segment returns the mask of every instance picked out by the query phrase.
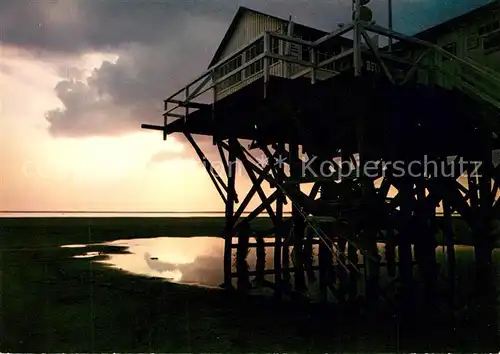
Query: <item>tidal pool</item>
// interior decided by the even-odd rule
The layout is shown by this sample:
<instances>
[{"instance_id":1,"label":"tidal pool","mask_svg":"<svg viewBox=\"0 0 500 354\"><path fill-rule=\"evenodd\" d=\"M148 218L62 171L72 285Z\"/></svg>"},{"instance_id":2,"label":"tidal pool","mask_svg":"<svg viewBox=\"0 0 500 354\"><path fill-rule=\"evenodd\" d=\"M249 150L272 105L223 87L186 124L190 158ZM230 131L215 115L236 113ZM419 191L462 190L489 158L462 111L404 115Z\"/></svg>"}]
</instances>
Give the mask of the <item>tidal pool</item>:
<instances>
[{"instance_id":1,"label":"tidal pool","mask_svg":"<svg viewBox=\"0 0 500 354\"><path fill-rule=\"evenodd\" d=\"M223 282L223 262L224 240L218 237L159 237L155 238L120 240L99 244L104 246L125 247L128 252L120 254L109 252L105 260L94 260L117 269L131 273L140 275L163 278L168 281L185 284L210 287L219 287ZM473 247L467 246L456 246L457 260L457 266L462 264L467 273L473 260ZM437 260L441 267L441 273L446 273L446 251L441 246L436 248ZM273 269L274 255L272 247L266 247L266 268ZM248 263L250 270L255 270L256 258L255 247L248 253ZM388 284L392 280L388 275L386 269L381 268L381 285ZM104 254L88 251L74 257L85 258L91 258ZM313 298L318 291L316 281L308 285L310 294ZM499 249L495 249L494 254L495 263L499 266L500 256ZM380 253L384 262L384 244L379 244ZM313 254L317 255L317 244L313 249ZM266 276L266 280L273 281L273 276ZM69 245L65 247L74 247L78 245ZM317 256L313 262L317 265ZM235 257L235 250L233 250L233 260ZM270 237L266 242L273 241ZM362 264L362 257L359 257Z\"/></svg>"},{"instance_id":2,"label":"tidal pool","mask_svg":"<svg viewBox=\"0 0 500 354\"><path fill-rule=\"evenodd\" d=\"M131 273L155 277L161 277L173 282L213 287L218 287L223 281L223 255L224 243L223 239L215 237L192 237L186 238L164 237L157 238L120 240L106 243L105 245L127 247L129 254L109 254L109 258L100 262Z\"/></svg>"}]
</instances>

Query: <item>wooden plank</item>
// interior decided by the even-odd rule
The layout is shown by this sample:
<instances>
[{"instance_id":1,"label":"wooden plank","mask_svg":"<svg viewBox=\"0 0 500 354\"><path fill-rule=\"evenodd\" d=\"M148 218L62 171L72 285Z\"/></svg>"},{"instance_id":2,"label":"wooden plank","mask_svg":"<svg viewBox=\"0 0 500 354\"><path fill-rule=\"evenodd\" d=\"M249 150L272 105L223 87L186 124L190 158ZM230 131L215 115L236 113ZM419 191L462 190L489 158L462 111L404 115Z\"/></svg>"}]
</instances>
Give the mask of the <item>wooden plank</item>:
<instances>
[{"instance_id":1,"label":"wooden plank","mask_svg":"<svg viewBox=\"0 0 500 354\"><path fill-rule=\"evenodd\" d=\"M164 131L165 130L165 126L154 125L148 124L141 124L141 129L154 130L160 131Z\"/></svg>"},{"instance_id":2,"label":"wooden plank","mask_svg":"<svg viewBox=\"0 0 500 354\"><path fill-rule=\"evenodd\" d=\"M199 103L197 102L185 101L173 99L169 99L168 102L171 103L178 104L180 108L181 107L191 108L200 109L210 108L212 106L209 104Z\"/></svg>"}]
</instances>

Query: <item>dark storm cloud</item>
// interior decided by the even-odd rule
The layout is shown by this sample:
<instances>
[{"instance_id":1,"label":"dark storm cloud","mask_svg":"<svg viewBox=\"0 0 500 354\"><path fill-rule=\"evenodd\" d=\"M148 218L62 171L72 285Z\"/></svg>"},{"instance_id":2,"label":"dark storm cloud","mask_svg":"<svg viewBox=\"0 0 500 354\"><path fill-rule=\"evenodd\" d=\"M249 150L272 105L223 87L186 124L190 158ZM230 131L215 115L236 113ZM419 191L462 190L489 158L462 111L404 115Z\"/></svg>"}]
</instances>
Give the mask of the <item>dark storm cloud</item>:
<instances>
[{"instance_id":1,"label":"dark storm cloud","mask_svg":"<svg viewBox=\"0 0 500 354\"><path fill-rule=\"evenodd\" d=\"M222 20L231 16L231 7L222 2L217 6L212 6L213 2L201 1L169 0L158 1L122 0L0 0L0 10L2 34L2 42L8 45L15 45L42 51L56 51L66 53L84 52L91 50L108 50L125 43L141 43L145 45L153 45L175 35L175 29L183 24L185 15L196 13Z\"/></svg>"},{"instance_id":2,"label":"dark storm cloud","mask_svg":"<svg viewBox=\"0 0 500 354\"><path fill-rule=\"evenodd\" d=\"M1 41L7 45L19 47L38 53L47 53L68 58L68 66L61 69L67 78L55 86L55 92L63 104L63 109L47 111L46 118L50 123L50 133L55 136L119 135L138 130L141 123L161 123L162 100L202 72L211 58L238 6L242 5L283 17L293 14L296 21L327 30L334 29L339 22L350 20L350 3L346 0L274 0L251 0L240 2L228 0L153 0L149 1L131 0L36 0L0 0L0 17ZM395 0L396 27L410 31L418 30L424 24L431 24L458 14L458 7L463 11L486 2L481 0L459 1ZM119 54L117 63L106 62L94 70L90 78L83 78L79 69L71 66L71 59L76 55L89 52L107 52ZM378 0L371 3L378 23L386 23L386 2ZM434 22L429 23L424 20L431 15ZM406 28L401 28L406 18Z\"/></svg>"},{"instance_id":3,"label":"dark storm cloud","mask_svg":"<svg viewBox=\"0 0 500 354\"><path fill-rule=\"evenodd\" d=\"M74 75L59 83L54 90L63 104L63 109L57 109L47 112L46 117L50 124L50 133L55 136L118 135L139 129L140 124L146 122L157 123L161 122L162 100L170 93L174 92L203 71L218 45L237 7L236 3L212 1L185 2L173 1L159 3L148 2L146 7L140 9L127 1L121 7L111 0L108 5L89 5L85 7L79 2L72 2L78 8L74 12L84 17L85 21L74 15L77 30L70 28L68 34L77 33L75 41L60 41L58 45L50 41L52 51L107 50L120 54L117 63L105 62L93 72L90 78L83 80ZM276 15L282 2L263 2L261 8L256 1L253 6ZM301 12L309 15L311 21L317 9L304 2L303 7L310 10ZM291 2L292 6L285 6L291 13L298 3ZM80 48L68 46L67 43L80 43ZM101 37L95 35L97 28L103 33ZM92 8L96 16L87 14ZM300 20L307 22L306 16ZM94 25L83 24L88 21ZM318 8L326 6L324 2ZM149 10L151 17L146 16Z\"/></svg>"}]
</instances>

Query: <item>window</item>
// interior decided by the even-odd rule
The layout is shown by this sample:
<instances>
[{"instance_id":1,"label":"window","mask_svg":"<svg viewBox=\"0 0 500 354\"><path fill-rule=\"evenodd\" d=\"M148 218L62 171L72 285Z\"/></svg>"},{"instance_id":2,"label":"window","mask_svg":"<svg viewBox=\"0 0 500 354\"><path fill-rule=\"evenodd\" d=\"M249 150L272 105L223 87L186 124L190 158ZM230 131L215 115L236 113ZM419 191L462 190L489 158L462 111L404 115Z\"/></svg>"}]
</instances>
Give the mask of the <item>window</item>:
<instances>
[{"instance_id":1,"label":"window","mask_svg":"<svg viewBox=\"0 0 500 354\"><path fill-rule=\"evenodd\" d=\"M275 37L271 38L271 44L270 42L271 48L271 52L275 54L280 54L280 40L277 38L273 38Z\"/></svg>"},{"instance_id":2,"label":"window","mask_svg":"<svg viewBox=\"0 0 500 354\"><path fill-rule=\"evenodd\" d=\"M249 67L245 68L245 78L251 77L252 76L262 71L263 69L263 60L261 59L251 64Z\"/></svg>"},{"instance_id":3,"label":"window","mask_svg":"<svg viewBox=\"0 0 500 354\"><path fill-rule=\"evenodd\" d=\"M500 49L500 31L496 33L490 34L488 37L484 38L483 43L483 49L489 53L497 49Z\"/></svg>"},{"instance_id":4,"label":"window","mask_svg":"<svg viewBox=\"0 0 500 354\"><path fill-rule=\"evenodd\" d=\"M317 54L317 64L319 64L324 61L334 56L335 55L331 53L319 52ZM338 69L340 70L340 66L337 60L337 65L336 62L332 62L326 65L322 66L322 69L329 70L334 70L334 71Z\"/></svg>"},{"instance_id":5,"label":"window","mask_svg":"<svg viewBox=\"0 0 500 354\"><path fill-rule=\"evenodd\" d=\"M241 77L241 72L237 72L239 73L233 75L221 82L218 86L219 89L222 90L229 88L241 82L242 75Z\"/></svg>"},{"instance_id":6,"label":"window","mask_svg":"<svg viewBox=\"0 0 500 354\"><path fill-rule=\"evenodd\" d=\"M307 49L303 48L302 53L301 60L310 62L311 60L311 49Z\"/></svg>"},{"instance_id":7,"label":"window","mask_svg":"<svg viewBox=\"0 0 500 354\"><path fill-rule=\"evenodd\" d=\"M240 55L232 59L220 67L216 70L216 78L220 78L226 75L235 70L242 65L242 56Z\"/></svg>"},{"instance_id":8,"label":"window","mask_svg":"<svg viewBox=\"0 0 500 354\"><path fill-rule=\"evenodd\" d=\"M264 52L264 44L263 40L259 40L259 41L245 51L245 62L249 62ZM244 73L245 78L249 77L263 70L263 60L258 60L250 65L249 67L245 68Z\"/></svg>"},{"instance_id":9,"label":"window","mask_svg":"<svg viewBox=\"0 0 500 354\"><path fill-rule=\"evenodd\" d=\"M467 50L473 50L479 47L479 40L476 36L468 38L467 43Z\"/></svg>"},{"instance_id":10,"label":"window","mask_svg":"<svg viewBox=\"0 0 500 354\"><path fill-rule=\"evenodd\" d=\"M457 54L457 49L456 42L453 42L448 44L444 46L443 45L443 49L452 54L455 55ZM450 58L446 56L443 55L443 61L448 61Z\"/></svg>"},{"instance_id":11,"label":"window","mask_svg":"<svg viewBox=\"0 0 500 354\"><path fill-rule=\"evenodd\" d=\"M293 58L297 59L301 59L302 57L302 46L298 44L292 43L290 43L290 46L289 46L287 55Z\"/></svg>"},{"instance_id":12,"label":"window","mask_svg":"<svg viewBox=\"0 0 500 354\"><path fill-rule=\"evenodd\" d=\"M500 28L500 24L499 20L497 20L484 25L483 25L479 27L478 32L480 36L485 35L486 35L499 29Z\"/></svg>"},{"instance_id":13,"label":"window","mask_svg":"<svg viewBox=\"0 0 500 354\"><path fill-rule=\"evenodd\" d=\"M216 79L220 79L230 73L242 66L242 55L239 55L223 65L216 70ZM225 89L234 85L241 81L242 77L241 72L237 72L229 77L223 81L218 85L221 90Z\"/></svg>"},{"instance_id":14,"label":"window","mask_svg":"<svg viewBox=\"0 0 500 354\"><path fill-rule=\"evenodd\" d=\"M279 39L275 38L271 38L270 49L272 54L280 55L280 47L281 41ZM270 58L270 65L277 63L279 60L275 58Z\"/></svg>"},{"instance_id":15,"label":"window","mask_svg":"<svg viewBox=\"0 0 500 354\"><path fill-rule=\"evenodd\" d=\"M264 52L264 44L263 40L259 40L258 42L245 51L245 62L247 62L253 59Z\"/></svg>"}]
</instances>

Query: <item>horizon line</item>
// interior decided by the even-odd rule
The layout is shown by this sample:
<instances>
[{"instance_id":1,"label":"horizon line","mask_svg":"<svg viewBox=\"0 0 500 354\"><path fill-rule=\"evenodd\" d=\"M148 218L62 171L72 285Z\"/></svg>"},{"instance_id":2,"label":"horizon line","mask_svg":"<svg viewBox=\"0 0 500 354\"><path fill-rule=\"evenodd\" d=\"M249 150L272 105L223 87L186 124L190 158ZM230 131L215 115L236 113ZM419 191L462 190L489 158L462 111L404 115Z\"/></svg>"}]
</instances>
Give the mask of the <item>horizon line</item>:
<instances>
[{"instance_id":1,"label":"horizon line","mask_svg":"<svg viewBox=\"0 0 500 354\"><path fill-rule=\"evenodd\" d=\"M225 213L225 211L101 211L103 210L95 211L84 210L82 211L77 211L71 210L73 211L63 210L58 211L36 210L31 210L23 211L15 210L17 211L11 210L0 210L0 214L9 213L13 214L16 213L29 213L27 214L34 213L97 213L95 214L104 213L121 213L128 214L126 213L132 214L130 213L139 214L193 214L197 213L212 214L216 214ZM251 213L249 212L242 212L245 213ZM286 213L286 211L283 212Z\"/></svg>"}]
</instances>

